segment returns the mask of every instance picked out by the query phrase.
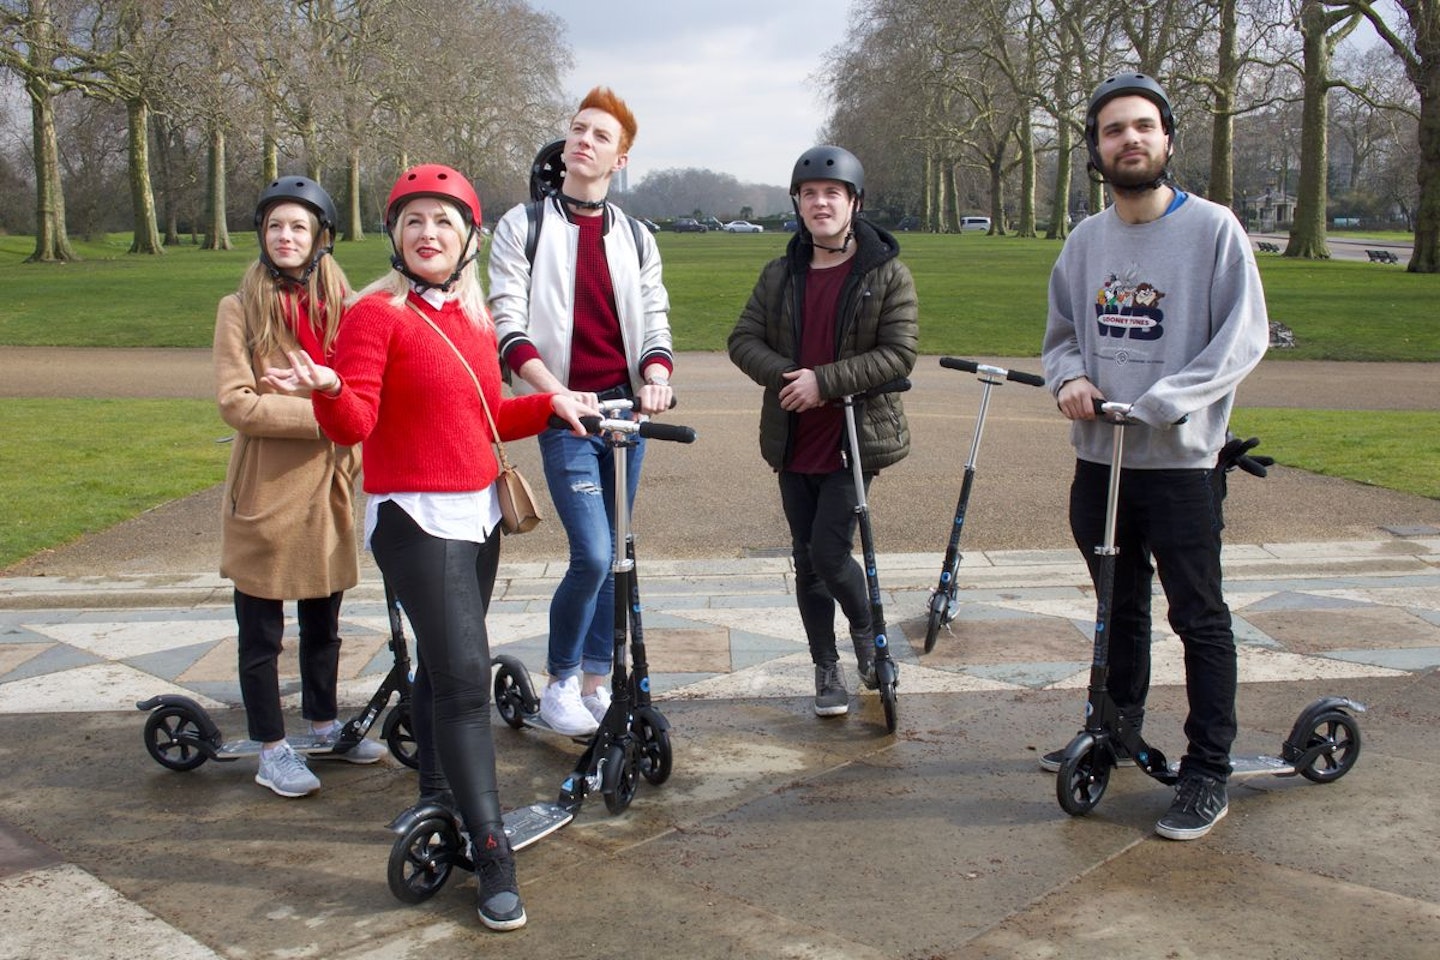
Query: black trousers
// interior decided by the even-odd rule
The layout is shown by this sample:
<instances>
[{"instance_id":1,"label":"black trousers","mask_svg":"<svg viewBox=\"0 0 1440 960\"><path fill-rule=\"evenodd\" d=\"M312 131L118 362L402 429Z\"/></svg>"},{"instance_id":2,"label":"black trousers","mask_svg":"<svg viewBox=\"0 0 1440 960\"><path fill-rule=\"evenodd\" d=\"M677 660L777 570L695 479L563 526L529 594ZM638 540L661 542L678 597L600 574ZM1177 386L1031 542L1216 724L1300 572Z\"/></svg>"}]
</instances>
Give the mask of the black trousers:
<instances>
[{"instance_id":1,"label":"black trousers","mask_svg":"<svg viewBox=\"0 0 1440 960\"><path fill-rule=\"evenodd\" d=\"M381 504L371 542L374 558L413 626L417 645L416 676L412 694L412 720L419 750L421 796L449 790L472 837L503 829L490 720L491 668L485 618L499 564L499 536L493 536L482 544L434 537L422 530L404 510L390 500Z\"/></svg>"},{"instance_id":2,"label":"black trousers","mask_svg":"<svg viewBox=\"0 0 1440 960\"><path fill-rule=\"evenodd\" d=\"M834 623L836 603L846 615L853 635L864 635L870 630L870 605L864 572L851 554L858 522L855 510L858 504L852 471L842 470L827 474L800 474L782 470L778 475L783 509L790 529L796 576L797 603L814 664L830 664L838 661ZM867 491L873 475L864 476Z\"/></svg>"},{"instance_id":3,"label":"black trousers","mask_svg":"<svg viewBox=\"0 0 1440 960\"><path fill-rule=\"evenodd\" d=\"M255 597L235 590L234 601L238 630L238 672L250 739L269 743L286 738L279 690L278 667L284 628L284 601ZM298 600L296 609L299 628L299 661L302 689L302 715L310 721L324 722L337 718L337 672L341 642L338 630L339 614L343 593L337 592L327 597Z\"/></svg>"},{"instance_id":4,"label":"black trousers","mask_svg":"<svg viewBox=\"0 0 1440 960\"><path fill-rule=\"evenodd\" d=\"M1183 645L1189 711L1184 727L1188 746L1181 771L1201 773L1224 782L1230 774L1229 752L1236 734L1237 657L1230 612L1223 598L1220 554L1223 525L1220 496L1210 469L1170 470L1122 470L1116 532L1118 552L1111 615L1109 688L1123 716L1142 721L1151 675L1151 597L1153 577L1157 570L1169 607L1169 623ZM1094 575L1099 561L1092 550L1102 542L1110 466L1078 460L1069 504L1072 532Z\"/></svg>"}]
</instances>

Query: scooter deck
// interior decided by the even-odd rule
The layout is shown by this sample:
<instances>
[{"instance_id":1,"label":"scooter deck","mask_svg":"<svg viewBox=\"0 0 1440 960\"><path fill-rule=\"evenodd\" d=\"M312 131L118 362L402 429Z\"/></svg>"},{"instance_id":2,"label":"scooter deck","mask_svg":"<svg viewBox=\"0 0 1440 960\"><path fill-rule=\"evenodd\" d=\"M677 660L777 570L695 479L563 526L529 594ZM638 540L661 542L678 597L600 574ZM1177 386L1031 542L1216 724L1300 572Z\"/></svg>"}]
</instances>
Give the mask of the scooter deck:
<instances>
[{"instance_id":1,"label":"scooter deck","mask_svg":"<svg viewBox=\"0 0 1440 960\"><path fill-rule=\"evenodd\" d=\"M512 849L517 851L538 841L562 828L574 819L574 813L552 803L541 802L506 812L503 817L505 833Z\"/></svg>"},{"instance_id":2,"label":"scooter deck","mask_svg":"<svg viewBox=\"0 0 1440 960\"><path fill-rule=\"evenodd\" d=\"M1241 777L1265 775L1285 776L1294 774L1298 771L1294 765L1278 757L1266 755L1253 755L1249 756L1236 756L1231 759L1231 777Z\"/></svg>"},{"instance_id":3,"label":"scooter deck","mask_svg":"<svg viewBox=\"0 0 1440 960\"><path fill-rule=\"evenodd\" d=\"M263 744L258 741L246 739L226 742L218 749L215 759L223 761L255 756L259 755ZM311 735L296 735L285 738L292 749L301 754L329 753L333 751L334 740Z\"/></svg>"},{"instance_id":4,"label":"scooter deck","mask_svg":"<svg viewBox=\"0 0 1440 960\"><path fill-rule=\"evenodd\" d=\"M523 719L524 725L550 734L565 737L578 744L587 745L595 734L567 734L558 730L543 720L538 712L532 715L526 715Z\"/></svg>"}]
</instances>

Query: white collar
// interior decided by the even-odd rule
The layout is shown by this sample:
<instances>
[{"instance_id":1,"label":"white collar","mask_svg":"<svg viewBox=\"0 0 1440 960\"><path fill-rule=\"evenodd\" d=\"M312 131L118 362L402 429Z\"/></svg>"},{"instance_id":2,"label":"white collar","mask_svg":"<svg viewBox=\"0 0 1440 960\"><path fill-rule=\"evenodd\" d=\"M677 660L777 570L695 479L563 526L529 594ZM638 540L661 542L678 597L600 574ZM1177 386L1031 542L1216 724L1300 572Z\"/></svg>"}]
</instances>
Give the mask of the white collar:
<instances>
[{"instance_id":1,"label":"white collar","mask_svg":"<svg viewBox=\"0 0 1440 960\"><path fill-rule=\"evenodd\" d=\"M427 303L438 310L443 309L445 303L449 298L445 292L435 287L428 287L421 291L412 280L410 284L411 290Z\"/></svg>"}]
</instances>

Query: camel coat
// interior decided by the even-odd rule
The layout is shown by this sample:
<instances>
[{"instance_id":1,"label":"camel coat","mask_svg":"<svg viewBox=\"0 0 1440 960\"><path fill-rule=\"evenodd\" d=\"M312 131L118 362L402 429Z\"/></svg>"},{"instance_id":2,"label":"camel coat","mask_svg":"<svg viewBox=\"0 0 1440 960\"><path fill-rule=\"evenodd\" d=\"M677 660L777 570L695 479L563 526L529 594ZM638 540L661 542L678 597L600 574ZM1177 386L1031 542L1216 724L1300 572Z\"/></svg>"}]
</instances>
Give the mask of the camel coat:
<instances>
[{"instance_id":1,"label":"camel coat","mask_svg":"<svg viewBox=\"0 0 1440 960\"><path fill-rule=\"evenodd\" d=\"M252 357L245 326L245 315L238 294L222 298L217 312L213 356L219 414L236 433L227 472L222 503L221 575L230 578L241 592L256 597L282 600L320 598L353 587L358 581L358 561L354 516L354 488L359 459L354 448L335 445L320 432L309 397L292 397L274 392L260 380L265 368L289 363L280 352L264 358ZM292 337L283 345L287 350L299 349Z\"/></svg>"}]
</instances>

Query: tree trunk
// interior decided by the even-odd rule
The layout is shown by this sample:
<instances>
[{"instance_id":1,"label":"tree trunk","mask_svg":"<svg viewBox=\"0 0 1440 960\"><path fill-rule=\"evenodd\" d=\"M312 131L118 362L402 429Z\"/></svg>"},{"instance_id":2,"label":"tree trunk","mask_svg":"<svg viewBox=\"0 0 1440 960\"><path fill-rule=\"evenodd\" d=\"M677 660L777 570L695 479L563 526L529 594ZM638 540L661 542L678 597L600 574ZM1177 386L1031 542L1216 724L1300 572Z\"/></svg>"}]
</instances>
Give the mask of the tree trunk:
<instances>
[{"instance_id":1,"label":"tree trunk","mask_svg":"<svg viewBox=\"0 0 1440 960\"><path fill-rule=\"evenodd\" d=\"M935 210L934 189L934 162L932 150L927 143L925 155L924 184L924 224L929 232L938 232L938 223Z\"/></svg>"},{"instance_id":2,"label":"tree trunk","mask_svg":"<svg viewBox=\"0 0 1440 960\"><path fill-rule=\"evenodd\" d=\"M65 262L79 259L68 239L54 110L54 93L46 77L54 62L53 38L54 28L47 2L35 2L30 7L33 30L27 58L28 72L24 73L25 89L31 101L33 158L36 180L36 246L26 262Z\"/></svg>"},{"instance_id":3,"label":"tree trunk","mask_svg":"<svg viewBox=\"0 0 1440 960\"><path fill-rule=\"evenodd\" d=\"M991 197L991 225L987 235L997 236L1006 235L1005 216L1005 197L1004 166L1005 154L1003 140L1000 147L991 157L988 166Z\"/></svg>"},{"instance_id":4,"label":"tree trunk","mask_svg":"<svg viewBox=\"0 0 1440 960\"><path fill-rule=\"evenodd\" d=\"M137 97L127 102L129 165L129 177L131 190L133 237L129 253L156 255L164 252L157 225L155 201L152 188L149 161L149 105L144 99Z\"/></svg>"},{"instance_id":5,"label":"tree trunk","mask_svg":"<svg viewBox=\"0 0 1440 960\"><path fill-rule=\"evenodd\" d=\"M1036 163L1033 140L1032 120L1028 111L1022 111L1018 143L1020 150L1019 163L1021 178L1019 203L1019 216L1015 232L1018 237L1036 237L1035 197L1036 193Z\"/></svg>"},{"instance_id":6,"label":"tree trunk","mask_svg":"<svg viewBox=\"0 0 1440 960\"><path fill-rule=\"evenodd\" d=\"M1330 48L1328 34L1330 23L1319 0L1305 0L1300 17L1304 56L1303 63L1303 97L1301 139L1301 161L1294 219L1284 257L1328 260L1330 253L1326 240L1326 224L1328 145L1327 112Z\"/></svg>"},{"instance_id":7,"label":"tree trunk","mask_svg":"<svg viewBox=\"0 0 1440 960\"><path fill-rule=\"evenodd\" d=\"M358 146L351 146L347 166L346 188L347 214L348 226L344 236L346 241L361 241L365 240L361 203L361 171L360 150Z\"/></svg>"},{"instance_id":8,"label":"tree trunk","mask_svg":"<svg viewBox=\"0 0 1440 960\"><path fill-rule=\"evenodd\" d=\"M1064 239L1068 234L1069 201L1073 151L1072 130L1068 118L1060 117L1057 123L1056 150L1056 170L1051 199L1051 219L1045 235L1047 239Z\"/></svg>"},{"instance_id":9,"label":"tree trunk","mask_svg":"<svg viewBox=\"0 0 1440 960\"><path fill-rule=\"evenodd\" d=\"M1237 29L1236 0L1220 0L1216 83L1214 87L1214 99L1208 199L1223 206L1232 206L1234 198L1233 163L1234 107L1234 92L1238 67L1236 55L1236 35Z\"/></svg>"},{"instance_id":10,"label":"tree trunk","mask_svg":"<svg viewBox=\"0 0 1440 960\"><path fill-rule=\"evenodd\" d=\"M261 182L267 185L276 181L279 177L278 150L278 141L269 127L267 129L262 138L262 159Z\"/></svg>"},{"instance_id":11,"label":"tree trunk","mask_svg":"<svg viewBox=\"0 0 1440 960\"><path fill-rule=\"evenodd\" d=\"M209 214L206 239L201 249L214 250L229 250L233 248L228 232L227 215L225 141L224 131L215 123L210 130L208 177Z\"/></svg>"},{"instance_id":12,"label":"tree trunk","mask_svg":"<svg viewBox=\"0 0 1440 960\"><path fill-rule=\"evenodd\" d=\"M1440 273L1440 12L1433 1L1428 3L1413 2L1406 4L1415 33L1416 66L1412 70L1420 102L1420 117L1418 128L1419 161L1417 172L1419 195L1415 219L1413 252L1407 270L1418 273Z\"/></svg>"}]
</instances>

